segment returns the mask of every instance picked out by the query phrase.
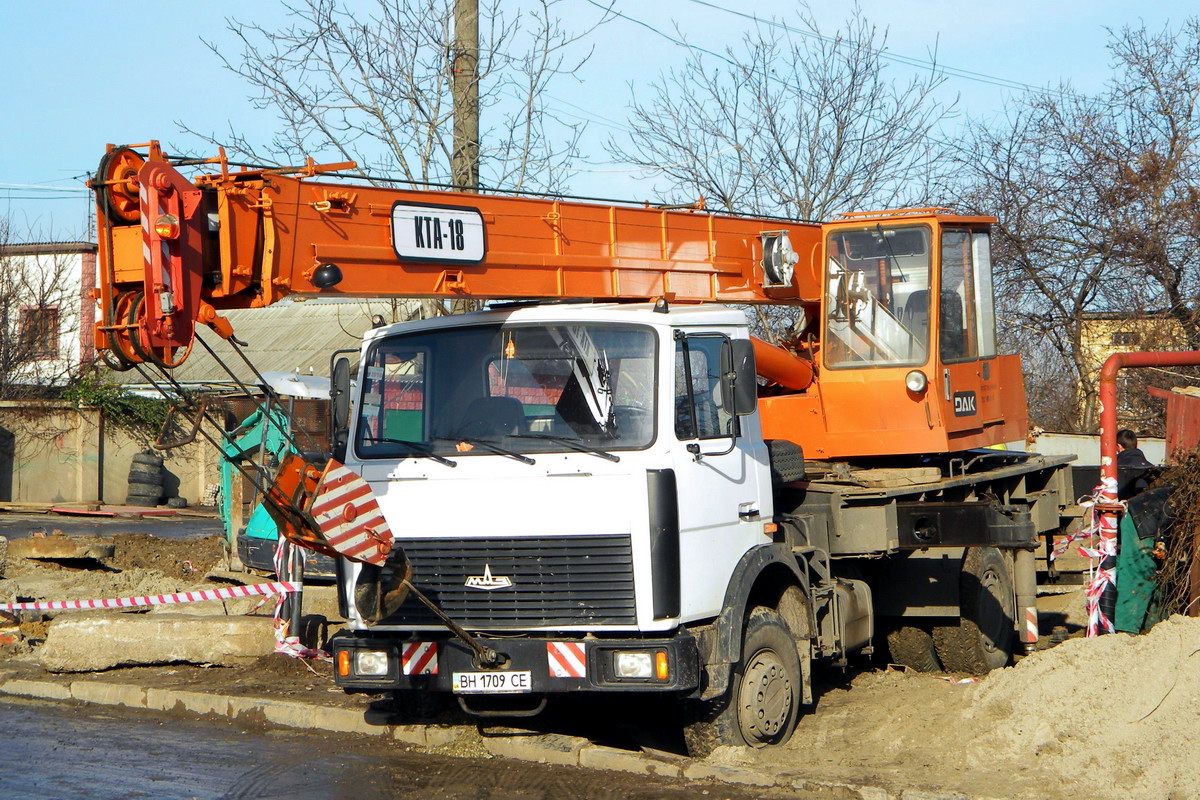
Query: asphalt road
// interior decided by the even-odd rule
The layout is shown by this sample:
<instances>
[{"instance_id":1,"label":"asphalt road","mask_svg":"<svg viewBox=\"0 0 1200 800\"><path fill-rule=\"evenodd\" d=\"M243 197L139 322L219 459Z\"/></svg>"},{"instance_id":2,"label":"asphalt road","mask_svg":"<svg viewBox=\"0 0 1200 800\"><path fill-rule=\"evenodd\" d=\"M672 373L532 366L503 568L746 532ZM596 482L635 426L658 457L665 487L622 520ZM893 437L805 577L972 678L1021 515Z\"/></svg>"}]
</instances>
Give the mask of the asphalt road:
<instances>
[{"instance_id":1,"label":"asphalt road","mask_svg":"<svg viewBox=\"0 0 1200 800\"><path fill-rule=\"evenodd\" d=\"M0 534L11 539L27 537L36 533L50 534L54 529L71 536L100 536L129 532L150 534L167 538L181 538L211 534L221 534L223 530L220 519L207 517L175 516L156 518L136 519L125 517L103 517L69 516L53 514L25 514L13 512L0 512Z\"/></svg>"},{"instance_id":2,"label":"asphalt road","mask_svg":"<svg viewBox=\"0 0 1200 800\"><path fill-rule=\"evenodd\" d=\"M0 702L0 726L7 738L0 750L0 796L6 800L64 800L149 799L254 800L258 798L371 800L387 798L502 800L588 800L610 798L645 800L803 798L803 794L738 787L699 786L648 777L493 759L433 756L359 738L276 730L247 730L236 725L150 712L137 712L8 698Z\"/></svg>"}]
</instances>

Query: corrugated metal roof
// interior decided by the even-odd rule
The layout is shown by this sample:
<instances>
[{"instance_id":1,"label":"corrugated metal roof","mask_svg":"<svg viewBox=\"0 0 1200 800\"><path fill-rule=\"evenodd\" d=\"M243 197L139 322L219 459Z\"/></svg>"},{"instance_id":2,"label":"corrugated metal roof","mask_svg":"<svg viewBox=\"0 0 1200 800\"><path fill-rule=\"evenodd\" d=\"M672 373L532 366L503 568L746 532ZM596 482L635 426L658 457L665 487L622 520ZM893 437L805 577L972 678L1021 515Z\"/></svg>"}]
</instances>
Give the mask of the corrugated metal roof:
<instances>
[{"instance_id":1,"label":"corrugated metal roof","mask_svg":"<svg viewBox=\"0 0 1200 800\"><path fill-rule=\"evenodd\" d=\"M67 242L45 242L13 243L0 245L0 255L7 256L54 254L97 253L97 245L91 242L79 241L71 241Z\"/></svg>"},{"instance_id":2,"label":"corrugated metal roof","mask_svg":"<svg viewBox=\"0 0 1200 800\"><path fill-rule=\"evenodd\" d=\"M371 328L371 315L380 313L386 322L403 321L416 307L416 301L363 300L350 302L314 302L283 303L260 309L243 309L220 312L232 323L237 338L247 344L243 351L260 372L280 371L327 376L330 356L335 349L359 348L363 333ZM203 346L197 343L185 363L173 371L174 378L183 384L227 382L231 379ZM232 345L201 325L199 334L241 379L254 384L250 371L233 350ZM118 382L131 385L144 383L142 376L135 370L113 374Z\"/></svg>"}]
</instances>

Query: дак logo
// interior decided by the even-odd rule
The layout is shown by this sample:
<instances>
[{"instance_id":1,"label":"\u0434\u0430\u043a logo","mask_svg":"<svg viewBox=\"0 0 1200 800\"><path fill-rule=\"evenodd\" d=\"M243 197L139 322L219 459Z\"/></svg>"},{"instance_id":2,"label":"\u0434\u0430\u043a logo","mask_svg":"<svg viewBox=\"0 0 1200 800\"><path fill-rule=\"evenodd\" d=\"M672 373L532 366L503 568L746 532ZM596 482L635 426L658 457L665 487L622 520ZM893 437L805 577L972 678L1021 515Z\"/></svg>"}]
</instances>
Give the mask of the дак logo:
<instances>
[{"instance_id":1,"label":"\u0434\u0430\u043a logo","mask_svg":"<svg viewBox=\"0 0 1200 800\"><path fill-rule=\"evenodd\" d=\"M955 393L953 397L954 407L954 413L956 417L971 416L977 414L976 401L976 393L973 391Z\"/></svg>"},{"instance_id":2,"label":"\u0434\u0430\u043a logo","mask_svg":"<svg viewBox=\"0 0 1200 800\"><path fill-rule=\"evenodd\" d=\"M505 576L494 577L490 571L490 565L485 563L484 572L482 576L469 576L463 584L468 587L489 590L511 587L513 583L509 577Z\"/></svg>"}]
</instances>

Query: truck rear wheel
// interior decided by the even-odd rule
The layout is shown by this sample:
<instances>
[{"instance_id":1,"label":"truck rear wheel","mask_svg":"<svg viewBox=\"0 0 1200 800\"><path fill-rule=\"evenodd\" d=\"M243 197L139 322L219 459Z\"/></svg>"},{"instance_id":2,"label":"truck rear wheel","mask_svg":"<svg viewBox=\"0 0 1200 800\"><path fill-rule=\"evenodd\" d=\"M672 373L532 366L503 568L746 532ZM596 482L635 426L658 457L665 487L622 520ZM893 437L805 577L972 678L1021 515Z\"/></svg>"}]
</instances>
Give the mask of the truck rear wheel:
<instances>
[{"instance_id":1,"label":"truck rear wheel","mask_svg":"<svg viewBox=\"0 0 1200 800\"><path fill-rule=\"evenodd\" d=\"M891 630L887 635L887 641L890 657L893 662L921 672L939 672L941 668L932 635L927 629L911 625L902 625Z\"/></svg>"},{"instance_id":2,"label":"truck rear wheel","mask_svg":"<svg viewBox=\"0 0 1200 800\"><path fill-rule=\"evenodd\" d=\"M803 698L803 675L794 638L781 616L773 609L755 607L749 616L744 630L741 661L732 671L729 690L722 697L709 701L685 701L684 737L689 755L703 758L719 745L760 747L784 743L790 738L797 722Z\"/></svg>"},{"instance_id":3,"label":"truck rear wheel","mask_svg":"<svg viewBox=\"0 0 1200 800\"><path fill-rule=\"evenodd\" d=\"M936 626L932 632L937 653L947 671L980 675L1007 665L1011 660L1014 644L1015 602L1011 570L1003 554L994 547L975 547L968 550L960 574L960 596L961 616L958 625Z\"/></svg>"}]
</instances>

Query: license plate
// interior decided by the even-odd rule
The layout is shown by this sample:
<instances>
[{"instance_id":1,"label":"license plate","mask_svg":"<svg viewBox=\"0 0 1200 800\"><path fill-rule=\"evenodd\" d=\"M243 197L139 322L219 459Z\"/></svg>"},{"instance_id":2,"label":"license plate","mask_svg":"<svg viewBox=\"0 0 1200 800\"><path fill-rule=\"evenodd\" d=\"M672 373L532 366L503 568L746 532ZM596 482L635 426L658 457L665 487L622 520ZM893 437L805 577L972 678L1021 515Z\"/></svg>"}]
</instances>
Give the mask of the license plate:
<instances>
[{"instance_id":1,"label":"license plate","mask_svg":"<svg viewBox=\"0 0 1200 800\"><path fill-rule=\"evenodd\" d=\"M453 672L452 677L452 688L455 693L528 693L532 691L530 671L499 671L495 672Z\"/></svg>"}]
</instances>

